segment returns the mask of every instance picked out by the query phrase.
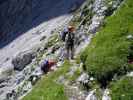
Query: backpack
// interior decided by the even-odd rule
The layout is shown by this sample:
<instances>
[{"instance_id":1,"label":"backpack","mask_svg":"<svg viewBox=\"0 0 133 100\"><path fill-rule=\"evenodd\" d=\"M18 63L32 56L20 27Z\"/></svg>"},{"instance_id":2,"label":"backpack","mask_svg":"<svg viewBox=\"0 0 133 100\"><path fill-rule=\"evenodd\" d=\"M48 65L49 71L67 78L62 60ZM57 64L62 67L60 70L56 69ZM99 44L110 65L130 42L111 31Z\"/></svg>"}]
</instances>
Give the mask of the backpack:
<instances>
[{"instance_id":1,"label":"backpack","mask_svg":"<svg viewBox=\"0 0 133 100\"><path fill-rule=\"evenodd\" d=\"M73 45L74 43L74 33L70 32L68 32L66 39L67 46L68 45Z\"/></svg>"},{"instance_id":2,"label":"backpack","mask_svg":"<svg viewBox=\"0 0 133 100\"><path fill-rule=\"evenodd\" d=\"M60 37L61 35L61 40L65 41L66 36L68 32L68 30L63 30L65 31L61 32Z\"/></svg>"},{"instance_id":3,"label":"backpack","mask_svg":"<svg viewBox=\"0 0 133 100\"><path fill-rule=\"evenodd\" d=\"M48 66L49 68L49 61L48 60L44 60L44 61L41 65L41 70L45 73L47 73L49 69Z\"/></svg>"}]
</instances>

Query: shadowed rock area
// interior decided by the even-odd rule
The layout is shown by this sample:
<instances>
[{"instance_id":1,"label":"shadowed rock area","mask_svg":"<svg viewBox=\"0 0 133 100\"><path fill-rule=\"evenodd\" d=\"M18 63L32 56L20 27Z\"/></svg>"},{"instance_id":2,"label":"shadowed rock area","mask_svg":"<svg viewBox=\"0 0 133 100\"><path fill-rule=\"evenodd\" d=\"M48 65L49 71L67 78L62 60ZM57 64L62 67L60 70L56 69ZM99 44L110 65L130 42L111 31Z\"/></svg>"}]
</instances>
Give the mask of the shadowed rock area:
<instances>
[{"instance_id":1,"label":"shadowed rock area","mask_svg":"<svg viewBox=\"0 0 133 100\"><path fill-rule=\"evenodd\" d=\"M76 2L77 6L77 7L82 4L84 0L53 0L55 1L51 0L1 0L0 3L0 42L0 48L4 47L16 38L24 33L30 29L37 26L38 25L44 22L54 18L58 17L62 15L68 14L70 11L70 9Z\"/></svg>"}]
</instances>

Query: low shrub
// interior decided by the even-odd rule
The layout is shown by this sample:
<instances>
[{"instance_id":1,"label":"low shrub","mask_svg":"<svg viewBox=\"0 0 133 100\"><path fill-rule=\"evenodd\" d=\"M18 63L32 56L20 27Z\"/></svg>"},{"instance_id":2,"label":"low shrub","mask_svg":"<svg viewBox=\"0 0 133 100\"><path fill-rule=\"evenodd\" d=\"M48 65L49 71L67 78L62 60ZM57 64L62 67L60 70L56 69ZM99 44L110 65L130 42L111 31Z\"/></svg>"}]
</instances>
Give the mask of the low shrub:
<instances>
[{"instance_id":1,"label":"low shrub","mask_svg":"<svg viewBox=\"0 0 133 100\"><path fill-rule=\"evenodd\" d=\"M133 77L124 77L119 80L115 82L112 82L110 86L111 92L111 94L112 100L133 100Z\"/></svg>"},{"instance_id":2,"label":"low shrub","mask_svg":"<svg viewBox=\"0 0 133 100\"><path fill-rule=\"evenodd\" d=\"M132 21L133 23L133 1L131 0L127 0L113 16L108 17L106 21L106 25L102 28L101 28L100 32L96 34L91 43L84 51L81 55L81 59L84 63L87 68L88 73L94 77L100 82L102 86L106 86L111 79L112 79L114 75L122 75L126 73L128 71L132 69L130 65L129 67L128 60L128 58L130 50L130 46L132 45L132 41L128 40L127 37L130 33L131 34L133 35L133 29L131 29L131 26L133 26Z\"/></svg>"}]
</instances>

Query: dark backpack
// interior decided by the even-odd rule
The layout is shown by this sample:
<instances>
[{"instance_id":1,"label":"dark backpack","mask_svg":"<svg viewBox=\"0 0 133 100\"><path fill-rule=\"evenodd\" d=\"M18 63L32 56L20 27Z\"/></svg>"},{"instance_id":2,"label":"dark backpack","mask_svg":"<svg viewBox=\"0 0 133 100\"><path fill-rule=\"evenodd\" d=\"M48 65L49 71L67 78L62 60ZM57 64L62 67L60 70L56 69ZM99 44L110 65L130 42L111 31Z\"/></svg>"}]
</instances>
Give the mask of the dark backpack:
<instances>
[{"instance_id":1,"label":"dark backpack","mask_svg":"<svg viewBox=\"0 0 133 100\"><path fill-rule=\"evenodd\" d=\"M41 70L45 73L47 73L49 69L49 64L48 60L44 60L44 61L41 65Z\"/></svg>"},{"instance_id":2,"label":"dark backpack","mask_svg":"<svg viewBox=\"0 0 133 100\"><path fill-rule=\"evenodd\" d=\"M66 39L66 43L69 45L73 45L74 43L74 36L75 38L74 33L70 32L68 32Z\"/></svg>"},{"instance_id":3,"label":"dark backpack","mask_svg":"<svg viewBox=\"0 0 133 100\"><path fill-rule=\"evenodd\" d=\"M61 31L61 40L65 41L66 36L68 32L67 31L63 31L62 33Z\"/></svg>"}]
</instances>

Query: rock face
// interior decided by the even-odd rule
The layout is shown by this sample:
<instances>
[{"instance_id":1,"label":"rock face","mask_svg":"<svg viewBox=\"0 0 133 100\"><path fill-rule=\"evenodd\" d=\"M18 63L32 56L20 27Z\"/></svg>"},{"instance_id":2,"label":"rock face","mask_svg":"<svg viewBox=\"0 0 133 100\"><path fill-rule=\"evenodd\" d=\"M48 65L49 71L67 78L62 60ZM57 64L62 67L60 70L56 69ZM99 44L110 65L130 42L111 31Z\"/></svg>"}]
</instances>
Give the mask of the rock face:
<instances>
[{"instance_id":1,"label":"rock face","mask_svg":"<svg viewBox=\"0 0 133 100\"><path fill-rule=\"evenodd\" d=\"M92 90L94 91L91 91L88 95L85 100L98 100L96 96L96 92L95 94L96 90Z\"/></svg>"},{"instance_id":2,"label":"rock face","mask_svg":"<svg viewBox=\"0 0 133 100\"><path fill-rule=\"evenodd\" d=\"M105 16L107 16L111 15L114 11L116 8L117 10L117 8L123 0L117 0L109 2L108 5L106 5L104 0L95 0L93 7L93 11L95 15L93 17L91 21L91 23L88 29L89 32L92 33L96 33L99 28L103 23L103 18L104 20Z\"/></svg>"},{"instance_id":3,"label":"rock face","mask_svg":"<svg viewBox=\"0 0 133 100\"><path fill-rule=\"evenodd\" d=\"M22 89L26 87L23 86L29 87L28 83L30 86L29 77L35 82L33 76L35 76L41 73L40 69L38 74L36 71L34 74L35 68L33 67L37 67L38 61L33 62L32 58L34 58L34 53L31 51L24 51L27 50L35 49L33 48L39 45L37 44L41 44L40 40L42 36L47 36L45 42L52 35L49 33L55 29L61 27L63 27L68 24L68 23L71 19L73 15L72 14L64 15L70 11L70 6L74 3L78 1L84 1L82 0L31 0L0 0L0 34L0 38L4 38L1 36L2 33L4 37L7 37L6 40L4 39L4 41L0 39L0 67L12 67L19 71L16 71L10 75L5 74L5 75L1 77L0 90L0 96L1 96L0 100L9 100L10 96L8 97L7 95L14 94L13 90L14 91L20 96L21 96L26 92L24 91L29 91L29 88L25 89ZM31 27L26 30L29 32L24 32L20 34L21 30L28 27L31 24L34 28ZM19 53L15 57L13 56L17 53L15 52ZM4 79L9 76L10 79ZM18 88L22 88L21 90L18 90ZM45 39L45 37L43 37L42 40ZM31 65L29 63L32 61ZM8 99L5 99L6 97L7 96ZM18 97L14 96L12 96L16 98ZM34 22L35 26L33 26ZM16 35L15 37L14 39L14 35ZM10 72L13 70L9 71ZM2 73L3 75L3 70ZM11 99L14 100L16 99Z\"/></svg>"},{"instance_id":4,"label":"rock face","mask_svg":"<svg viewBox=\"0 0 133 100\"><path fill-rule=\"evenodd\" d=\"M65 0L30 0L0 0L0 38L2 39L3 36L9 38L10 35L11 39L14 38L14 34L16 35L15 37L19 36L19 35L24 33L30 29L38 25L43 22L48 20L54 17L57 17L66 13L68 13L69 10L68 10L75 2L79 2L79 4L83 4L81 3L85 0L72 0L74 1L69 0L65 1ZM76 6L72 6L74 7L73 10L78 9L76 8L80 5ZM56 9L52 10L53 8L51 7L56 6ZM62 9L61 7L63 4L64 8ZM58 11L58 13L56 13L57 9ZM54 11L54 12L51 12L51 10ZM36 20L38 21L35 21Z\"/></svg>"},{"instance_id":5,"label":"rock face","mask_svg":"<svg viewBox=\"0 0 133 100\"><path fill-rule=\"evenodd\" d=\"M89 81L89 75L85 73L83 73L77 80L77 82L84 83L88 83Z\"/></svg>"},{"instance_id":6,"label":"rock face","mask_svg":"<svg viewBox=\"0 0 133 100\"><path fill-rule=\"evenodd\" d=\"M109 95L110 93L108 89L105 89L102 99L103 100L111 100L111 97Z\"/></svg>"},{"instance_id":7,"label":"rock face","mask_svg":"<svg viewBox=\"0 0 133 100\"><path fill-rule=\"evenodd\" d=\"M10 79L9 77L13 74L14 70L12 65L12 67L8 67L11 65L7 66L5 64L3 68L2 66L0 69L0 89L1 87L1 83L5 83L6 82ZM3 85L4 84L2 84L2 85Z\"/></svg>"},{"instance_id":8,"label":"rock face","mask_svg":"<svg viewBox=\"0 0 133 100\"><path fill-rule=\"evenodd\" d=\"M12 34L8 34L6 33L13 32L17 31L25 27L27 27L28 24L31 23L31 0L1 0L0 3L0 38L1 38L6 35L7 36L12 36Z\"/></svg>"},{"instance_id":9,"label":"rock face","mask_svg":"<svg viewBox=\"0 0 133 100\"><path fill-rule=\"evenodd\" d=\"M13 66L14 64L14 69L20 71L24 69L24 67L30 63L31 63L32 60L35 56L34 52L30 51L26 51L21 53L20 53L17 55L16 56L12 61Z\"/></svg>"}]
</instances>

